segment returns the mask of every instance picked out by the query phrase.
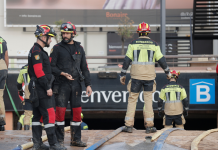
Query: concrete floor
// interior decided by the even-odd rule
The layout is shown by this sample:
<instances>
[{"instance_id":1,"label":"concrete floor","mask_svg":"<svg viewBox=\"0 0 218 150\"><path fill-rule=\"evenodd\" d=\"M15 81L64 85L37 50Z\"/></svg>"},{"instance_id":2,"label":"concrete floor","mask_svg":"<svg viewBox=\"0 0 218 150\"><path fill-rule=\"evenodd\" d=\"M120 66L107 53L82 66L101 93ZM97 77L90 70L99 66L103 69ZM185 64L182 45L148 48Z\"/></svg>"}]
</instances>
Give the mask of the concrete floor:
<instances>
[{"instance_id":1,"label":"concrete floor","mask_svg":"<svg viewBox=\"0 0 218 150\"><path fill-rule=\"evenodd\" d=\"M151 136L154 134L147 134L142 130L134 130L134 133L126 133L122 132L98 148L98 150L139 150L143 149L144 150L152 150L155 143L149 143L145 142L145 136ZM175 131L170 134L166 140L164 145L163 150L186 150L184 149L190 150L191 142L199 135L204 131ZM0 132L0 150L10 150L16 147L17 145L26 143L31 141L32 134L31 131L25 131L9 130L7 131ZM105 136L111 133L112 130L83 130L82 133L82 141L87 143L88 147L92 145L98 141ZM214 150L218 149L218 132L214 132L206 137L200 142L198 146L199 150ZM87 148L73 147L69 146L70 144L70 132L68 131L65 135L65 146L70 150L84 150ZM46 140L45 144L47 145L48 143ZM42 134L45 134L44 130Z\"/></svg>"}]
</instances>

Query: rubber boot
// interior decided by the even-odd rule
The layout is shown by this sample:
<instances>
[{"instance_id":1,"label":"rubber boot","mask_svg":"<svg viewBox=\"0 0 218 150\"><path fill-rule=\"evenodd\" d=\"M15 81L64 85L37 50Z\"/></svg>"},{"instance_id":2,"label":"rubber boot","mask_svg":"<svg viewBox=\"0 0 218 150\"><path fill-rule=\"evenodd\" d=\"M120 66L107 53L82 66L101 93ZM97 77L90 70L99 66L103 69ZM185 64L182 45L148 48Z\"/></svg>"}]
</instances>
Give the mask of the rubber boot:
<instances>
[{"instance_id":1,"label":"rubber boot","mask_svg":"<svg viewBox=\"0 0 218 150\"><path fill-rule=\"evenodd\" d=\"M87 147L87 144L81 141L72 141L70 145L71 146L83 147Z\"/></svg>"},{"instance_id":2,"label":"rubber boot","mask_svg":"<svg viewBox=\"0 0 218 150\"><path fill-rule=\"evenodd\" d=\"M24 130L29 130L30 126L28 125L24 125Z\"/></svg>"},{"instance_id":3,"label":"rubber boot","mask_svg":"<svg viewBox=\"0 0 218 150\"><path fill-rule=\"evenodd\" d=\"M133 132L133 127L125 126L123 130L122 131L122 132L126 132L131 133Z\"/></svg>"},{"instance_id":4,"label":"rubber boot","mask_svg":"<svg viewBox=\"0 0 218 150\"><path fill-rule=\"evenodd\" d=\"M54 145L51 145L49 150L66 150L66 148L61 146L59 143L55 143Z\"/></svg>"},{"instance_id":5,"label":"rubber boot","mask_svg":"<svg viewBox=\"0 0 218 150\"><path fill-rule=\"evenodd\" d=\"M85 147L87 146L87 144L81 141L81 126L71 126L71 141L70 146Z\"/></svg>"},{"instance_id":6,"label":"rubber boot","mask_svg":"<svg viewBox=\"0 0 218 150\"><path fill-rule=\"evenodd\" d=\"M157 131L155 127L148 127L147 126L146 131L147 134L156 132Z\"/></svg>"},{"instance_id":7,"label":"rubber boot","mask_svg":"<svg viewBox=\"0 0 218 150\"><path fill-rule=\"evenodd\" d=\"M17 130L22 130L22 125L19 121L17 124Z\"/></svg>"},{"instance_id":8,"label":"rubber boot","mask_svg":"<svg viewBox=\"0 0 218 150\"><path fill-rule=\"evenodd\" d=\"M44 144L43 143L41 137L39 141L33 138L32 140L34 144L33 147L33 149L31 150L49 150L49 146L48 146Z\"/></svg>"},{"instance_id":9,"label":"rubber boot","mask_svg":"<svg viewBox=\"0 0 218 150\"><path fill-rule=\"evenodd\" d=\"M4 125L1 125L0 127L0 131L5 131L5 129Z\"/></svg>"}]
</instances>

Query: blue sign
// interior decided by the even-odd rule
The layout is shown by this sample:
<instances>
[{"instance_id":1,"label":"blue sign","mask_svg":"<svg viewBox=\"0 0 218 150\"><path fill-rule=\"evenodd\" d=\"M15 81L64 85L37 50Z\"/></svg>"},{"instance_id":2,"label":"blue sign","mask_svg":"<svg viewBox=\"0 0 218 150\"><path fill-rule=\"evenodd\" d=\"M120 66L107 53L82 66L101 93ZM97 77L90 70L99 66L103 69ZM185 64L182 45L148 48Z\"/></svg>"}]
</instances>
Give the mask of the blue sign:
<instances>
[{"instance_id":1,"label":"blue sign","mask_svg":"<svg viewBox=\"0 0 218 150\"><path fill-rule=\"evenodd\" d=\"M215 79L190 79L190 104L215 104Z\"/></svg>"}]
</instances>

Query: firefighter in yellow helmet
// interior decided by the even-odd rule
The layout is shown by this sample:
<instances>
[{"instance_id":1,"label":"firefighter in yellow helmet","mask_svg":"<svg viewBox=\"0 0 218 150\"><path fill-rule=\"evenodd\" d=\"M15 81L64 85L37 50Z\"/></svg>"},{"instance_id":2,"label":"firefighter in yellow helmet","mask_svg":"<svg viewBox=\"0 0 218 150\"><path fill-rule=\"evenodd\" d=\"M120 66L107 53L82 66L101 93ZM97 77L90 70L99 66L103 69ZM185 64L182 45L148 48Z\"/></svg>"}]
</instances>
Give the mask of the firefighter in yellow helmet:
<instances>
[{"instance_id":1,"label":"firefighter in yellow helmet","mask_svg":"<svg viewBox=\"0 0 218 150\"><path fill-rule=\"evenodd\" d=\"M33 110L32 105L29 99L30 93L28 88L30 80L30 78L28 74L28 64L27 64L21 68L19 75L17 79L17 86L19 95L22 96L24 95L24 99L23 104L24 114L21 118L24 116L23 121L24 124L23 124L19 121L17 125L17 130L22 129L22 125L24 125L24 130L28 130L30 129L30 125L32 118L32 113L33 115L32 110ZM22 86L23 82L25 85L25 87L24 92Z\"/></svg>"},{"instance_id":2,"label":"firefighter in yellow helmet","mask_svg":"<svg viewBox=\"0 0 218 150\"><path fill-rule=\"evenodd\" d=\"M165 128L172 128L173 126L173 122L175 122L175 126L178 128L180 128L184 129L185 120L184 117L185 116L188 116L189 103L185 89L180 85L177 82L180 72L177 72L174 70L170 72L172 76L171 76L169 84L165 85L161 90L160 97L158 103L158 114L161 118L163 102L165 102L164 110L165 114L164 118L163 119L163 124ZM183 115L183 109L184 111L184 116Z\"/></svg>"},{"instance_id":3,"label":"firefighter in yellow helmet","mask_svg":"<svg viewBox=\"0 0 218 150\"><path fill-rule=\"evenodd\" d=\"M156 75L155 70L155 62L156 60L165 72L168 77L170 77L169 68L166 63L165 57L161 53L159 45L155 41L151 40L148 36L151 30L148 24L143 22L139 24L137 31L139 35L138 39L134 40L128 45L128 49L126 55L124 59L123 65L120 77L121 84L125 85L126 73L131 62L132 64L130 73L131 79L127 87L129 87L129 94L127 110L125 118L125 127L123 131L131 133L134 125L134 120L136 105L140 90L143 86L144 94L144 102L145 102L143 114L144 116L144 124L146 129L146 133L156 132L156 128L152 126L154 126L154 114L152 104L152 94L156 89L156 84L155 79Z\"/></svg>"}]
</instances>

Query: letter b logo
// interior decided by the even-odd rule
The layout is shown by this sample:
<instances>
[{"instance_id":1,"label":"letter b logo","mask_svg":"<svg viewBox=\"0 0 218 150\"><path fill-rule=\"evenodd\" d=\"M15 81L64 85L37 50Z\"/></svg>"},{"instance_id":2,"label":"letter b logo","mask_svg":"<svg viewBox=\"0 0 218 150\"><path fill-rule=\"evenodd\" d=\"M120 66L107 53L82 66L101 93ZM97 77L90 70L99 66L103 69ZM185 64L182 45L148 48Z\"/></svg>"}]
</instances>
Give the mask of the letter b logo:
<instances>
[{"instance_id":1,"label":"letter b logo","mask_svg":"<svg viewBox=\"0 0 218 150\"><path fill-rule=\"evenodd\" d=\"M190 79L190 104L215 104L215 80L213 79Z\"/></svg>"}]
</instances>

